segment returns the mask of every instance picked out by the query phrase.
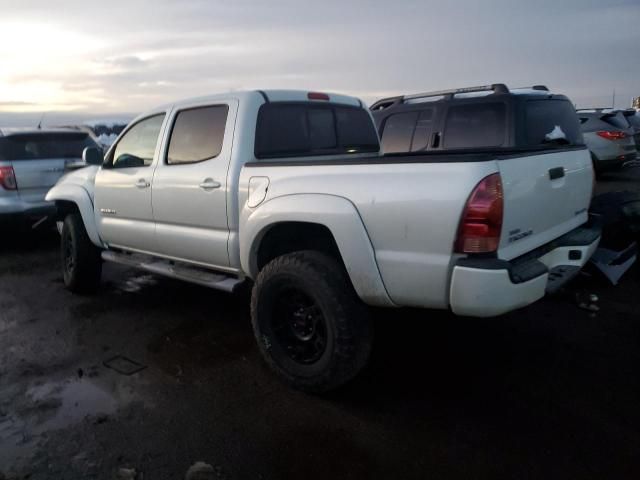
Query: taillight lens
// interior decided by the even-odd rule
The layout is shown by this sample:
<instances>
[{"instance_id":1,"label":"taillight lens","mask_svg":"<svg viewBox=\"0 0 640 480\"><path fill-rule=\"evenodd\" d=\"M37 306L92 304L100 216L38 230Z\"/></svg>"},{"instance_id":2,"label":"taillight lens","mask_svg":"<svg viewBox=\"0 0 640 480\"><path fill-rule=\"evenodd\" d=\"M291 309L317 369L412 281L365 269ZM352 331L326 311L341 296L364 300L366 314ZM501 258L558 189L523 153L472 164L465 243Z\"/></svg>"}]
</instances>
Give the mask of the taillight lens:
<instances>
[{"instance_id":1,"label":"taillight lens","mask_svg":"<svg viewBox=\"0 0 640 480\"><path fill-rule=\"evenodd\" d=\"M621 131L598 131L595 133L599 136L608 140L618 140L626 138L626 133Z\"/></svg>"},{"instance_id":2,"label":"taillight lens","mask_svg":"<svg viewBox=\"0 0 640 480\"><path fill-rule=\"evenodd\" d=\"M502 226L504 205L502 184L500 175L496 173L489 176L480 181L471 194L463 211L454 250L458 253L488 253L496 251L499 244Z\"/></svg>"},{"instance_id":3,"label":"taillight lens","mask_svg":"<svg viewBox=\"0 0 640 480\"><path fill-rule=\"evenodd\" d=\"M7 190L17 190L17 184L14 170L12 166L0 166L0 186Z\"/></svg>"}]
</instances>

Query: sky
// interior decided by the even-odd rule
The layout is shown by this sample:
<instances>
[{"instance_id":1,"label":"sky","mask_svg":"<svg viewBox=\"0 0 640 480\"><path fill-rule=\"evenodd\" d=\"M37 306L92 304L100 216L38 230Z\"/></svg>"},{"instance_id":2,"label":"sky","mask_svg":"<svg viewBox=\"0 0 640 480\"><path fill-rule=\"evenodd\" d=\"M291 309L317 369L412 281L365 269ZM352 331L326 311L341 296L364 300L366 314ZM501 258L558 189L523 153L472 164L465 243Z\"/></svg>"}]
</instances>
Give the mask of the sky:
<instances>
[{"instance_id":1,"label":"sky","mask_svg":"<svg viewBox=\"0 0 640 480\"><path fill-rule=\"evenodd\" d=\"M385 96L500 82L513 87L546 84L555 92L567 94L579 107L610 106L615 88L617 108L630 106L632 96L640 96L640 0L439 0L342 0L260 0L135 0L85 1L0 0L0 124L32 122L45 114L44 124L62 119L91 118L137 113L173 100L234 90L284 88L339 92L359 96L368 103Z\"/></svg>"}]
</instances>

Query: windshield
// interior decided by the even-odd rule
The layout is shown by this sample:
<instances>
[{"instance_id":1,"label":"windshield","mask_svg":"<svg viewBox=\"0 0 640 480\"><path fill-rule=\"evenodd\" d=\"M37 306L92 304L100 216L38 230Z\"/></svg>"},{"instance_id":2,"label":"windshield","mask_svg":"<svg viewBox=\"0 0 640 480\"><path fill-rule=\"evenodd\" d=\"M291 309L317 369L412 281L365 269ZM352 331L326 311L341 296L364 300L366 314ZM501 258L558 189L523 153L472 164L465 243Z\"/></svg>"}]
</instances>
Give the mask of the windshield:
<instances>
[{"instance_id":1,"label":"windshield","mask_svg":"<svg viewBox=\"0 0 640 480\"><path fill-rule=\"evenodd\" d=\"M0 138L0 160L34 160L58 158L81 158L84 147L97 147L97 145L86 132L71 132L69 133L46 133L24 134L13 135Z\"/></svg>"}]
</instances>

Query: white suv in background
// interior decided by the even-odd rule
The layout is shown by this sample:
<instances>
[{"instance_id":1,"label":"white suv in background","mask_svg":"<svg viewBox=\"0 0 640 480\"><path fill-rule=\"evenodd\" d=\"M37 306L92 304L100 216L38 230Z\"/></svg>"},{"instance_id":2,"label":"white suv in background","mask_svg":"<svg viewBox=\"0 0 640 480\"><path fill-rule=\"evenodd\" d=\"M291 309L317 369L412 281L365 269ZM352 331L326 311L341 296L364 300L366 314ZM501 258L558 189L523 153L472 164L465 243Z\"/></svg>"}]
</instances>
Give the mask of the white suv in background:
<instances>
[{"instance_id":1,"label":"white suv in background","mask_svg":"<svg viewBox=\"0 0 640 480\"><path fill-rule=\"evenodd\" d=\"M64 173L66 169L81 164L84 147L98 147L87 133L70 129L12 129L2 128L0 132L0 220L15 220L34 223L42 221L55 213L55 203L45 201L45 195Z\"/></svg>"}]
</instances>

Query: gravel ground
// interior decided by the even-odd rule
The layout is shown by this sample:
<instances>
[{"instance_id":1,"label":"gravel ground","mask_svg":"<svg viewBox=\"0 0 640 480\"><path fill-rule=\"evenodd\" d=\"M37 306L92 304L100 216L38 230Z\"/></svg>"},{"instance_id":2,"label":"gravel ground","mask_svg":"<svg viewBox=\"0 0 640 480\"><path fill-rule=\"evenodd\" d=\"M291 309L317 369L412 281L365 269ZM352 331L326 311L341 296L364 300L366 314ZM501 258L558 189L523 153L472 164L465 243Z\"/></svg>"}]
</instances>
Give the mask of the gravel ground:
<instances>
[{"instance_id":1,"label":"gravel ground","mask_svg":"<svg viewBox=\"0 0 640 480\"><path fill-rule=\"evenodd\" d=\"M324 397L309 396L283 387L262 363L252 337L246 296L225 294L107 264L100 294L85 297L72 295L63 288L58 258L58 238L52 231L16 238L3 230L0 246L0 478L61 479L183 479L189 467L200 461L189 477L225 479L336 478L556 478L569 479L637 478L640 467L640 271L636 264L615 288L595 276L582 275L562 295L542 300L531 307L494 319L457 318L446 312L402 310L375 311L377 340L371 364L356 381L340 391ZM597 190L639 189L640 168L602 177ZM579 308L575 297L583 299L593 292L600 297L598 313Z\"/></svg>"}]
</instances>

